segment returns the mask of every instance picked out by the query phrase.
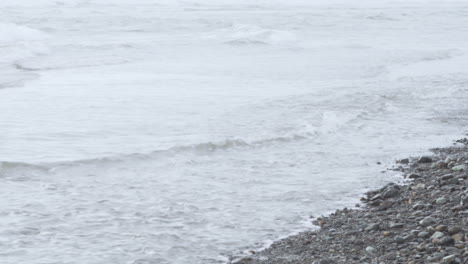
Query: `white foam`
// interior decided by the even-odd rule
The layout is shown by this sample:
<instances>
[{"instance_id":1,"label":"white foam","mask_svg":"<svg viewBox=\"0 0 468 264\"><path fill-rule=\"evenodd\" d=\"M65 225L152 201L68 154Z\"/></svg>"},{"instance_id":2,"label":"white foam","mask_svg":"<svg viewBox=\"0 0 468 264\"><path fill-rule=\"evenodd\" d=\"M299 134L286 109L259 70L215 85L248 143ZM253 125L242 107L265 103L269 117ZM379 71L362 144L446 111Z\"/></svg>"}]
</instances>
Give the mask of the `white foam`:
<instances>
[{"instance_id":1,"label":"white foam","mask_svg":"<svg viewBox=\"0 0 468 264\"><path fill-rule=\"evenodd\" d=\"M0 87L4 87L18 85L23 81L33 77L33 73L24 72L18 68L18 64L22 61L25 61L48 52L47 45L43 42L47 39L47 35L40 31L29 27L10 23L0 23Z\"/></svg>"}]
</instances>

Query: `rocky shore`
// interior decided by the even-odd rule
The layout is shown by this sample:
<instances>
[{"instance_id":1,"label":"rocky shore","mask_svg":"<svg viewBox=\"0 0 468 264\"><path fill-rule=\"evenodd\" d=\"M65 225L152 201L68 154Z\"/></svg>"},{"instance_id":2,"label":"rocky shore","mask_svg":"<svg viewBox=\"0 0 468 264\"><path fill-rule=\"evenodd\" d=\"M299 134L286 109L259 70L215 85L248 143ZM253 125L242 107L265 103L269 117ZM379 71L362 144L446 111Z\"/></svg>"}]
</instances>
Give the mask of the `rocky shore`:
<instances>
[{"instance_id":1,"label":"rocky shore","mask_svg":"<svg viewBox=\"0 0 468 264\"><path fill-rule=\"evenodd\" d=\"M361 208L339 210L326 217L317 218L314 222L321 229L301 233L276 242L266 249L252 254L231 263L242 264L260 264L301 263L314 264L351 263L369 264L396 263L414 264L419 263L468 263L468 152L468 139L457 140L453 147L433 149L434 155L400 160L393 169L401 171L409 182L403 185L389 184L378 190L369 192L361 199L364 204Z\"/></svg>"}]
</instances>

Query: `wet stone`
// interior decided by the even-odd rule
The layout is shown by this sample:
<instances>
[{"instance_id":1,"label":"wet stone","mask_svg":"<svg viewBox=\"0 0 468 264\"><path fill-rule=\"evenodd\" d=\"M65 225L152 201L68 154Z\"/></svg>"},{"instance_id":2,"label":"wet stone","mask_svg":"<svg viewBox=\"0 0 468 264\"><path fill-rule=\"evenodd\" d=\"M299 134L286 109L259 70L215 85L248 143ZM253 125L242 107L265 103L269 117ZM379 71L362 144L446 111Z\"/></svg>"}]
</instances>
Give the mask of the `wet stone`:
<instances>
[{"instance_id":1,"label":"wet stone","mask_svg":"<svg viewBox=\"0 0 468 264\"><path fill-rule=\"evenodd\" d=\"M447 163L443 161L439 161L435 163L430 167L434 168L439 169L444 169L448 168L448 163Z\"/></svg>"},{"instance_id":2,"label":"wet stone","mask_svg":"<svg viewBox=\"0 0 468 264\"><path fill-rule=\"evenodd\" d=\"M395 197L399 195L400 192L401 191L396 188L390 188L384 192L382 196L383 196L384 199Z\"/></svg>"},{"instance_id":3,"label":"wet stone","mask_svg":"<svg viewBox=\"0 0 468 264\"><path fill-rule=\"evenodd\" d=\"M410 179L416 179L421 178L421 175L417 174L413 174L415 173L411 174L407 177Z\"/></svg>"},{"instance_id":4,"label":"wet stone","mask_svg":"<svg viewBox=\"0 0 468 264\"><path fill-rule=\"evenodd\" d=\"M432 158L425 156L423 156L418 159L418 163L431 163L433 161Z\"/></svg>"}]
</instances>

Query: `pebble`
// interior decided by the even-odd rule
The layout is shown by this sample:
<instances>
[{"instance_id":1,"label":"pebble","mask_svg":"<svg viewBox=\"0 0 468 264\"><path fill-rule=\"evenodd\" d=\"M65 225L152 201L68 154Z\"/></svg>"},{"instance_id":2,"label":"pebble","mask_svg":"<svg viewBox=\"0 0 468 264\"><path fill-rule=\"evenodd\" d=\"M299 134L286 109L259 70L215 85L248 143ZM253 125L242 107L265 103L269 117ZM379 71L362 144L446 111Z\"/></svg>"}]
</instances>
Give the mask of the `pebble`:
<instances>
[{"instance_id":1,"label":"pebble","mask_svg":"<svg viewBox=\"0 0 468 264\"><path fill-rule=\"evenodd\" d=\"M409 159L407 158L403 159L400 160L396 162L398 163L405 164L409 164Z\"/></svg>"},{"instance_id":2,"label":"pebble","mask_svg":"<svg viewBox=\"0 0 468 264\"><path fill-rule=\"evenodd\" d=\"M396 243L403 243L405 240L405 238L401 236L395 236L394 239Z\"/></svg>"},{"instance_id":3,"label":"pebble","mask_svg":"<svg viewBox=\"0 0 468 264\"><path fill-rule=\"evenodd\" d=\"M455 261L456 255L451 255L447 256L443 258L442 259L442 263L453 263Z\"/></svg>"},{"instance_id":4,"label":"pebble","mask_svg":"<svg viewBox=\"0 0 468 264\"><path fill-rule=\"evenodd\" d=\"M464 165L459 165L452 167L452 170L456 172L462 171L466 171L466 166Z\"/></svg>"},{"instance_id":5,"label":"pebble","mask_svg":"<svg viewBox=\"0 0 468 264\"><path fill-rule=\"evenodd\" d=\"M367 225L365 229L363 230L368 231L375 231L380 229L380 228L379 224L375 223Z\"/></svg>"},{"instance_id":6,"label":"pebble","mask_svg":"<svg viewBox=\"0 0 468 264\"><path fill-rule=\"evenodd\" d=\"M422 183L418 184L415 186L415 189L425 189L426 187L426 185Z\"/></svg>"},{"instance_id":7,"label":"pebble","mask_svg":"<svg viewBox=\"0 0 468 264\"><path fill-rule=\"evenodd\" d=\"M373 248L375 247L367 246L369 247L365 247L367 248L365 249L368 254L372 255L376 255L377 253L377 249Z\"/></svg>"},{"instance_id":8,"label":"pebble","mask_svg":"<svg viewBox=\"0 0 468 264\"><path fill-rule=\"evenodd\" d=\"M384 231L383 234L385 237L391 236L392 234L392 233L388 231Z\"/></svg>"},{"instance_id":9,"label":"pebble","mask_svg":"<svg viewBox=\"0 0 468 264\"><path fill-rule=\"evenodd\" d=\"M419 224L424 227L426 227L436 223L438 221L433 217L429 216L425 218L420 221Z\"/></svg>"},{"instance_id":10,"label":"pebble","mask_svg":"<svg viewBox=\"0 0 468 264\"><path fill-rule=\"evenodd\" d=\"M444 237L439 240L438 244L441 245L445 246L454 245L455 241L452 237Z\"/></svg>"},{"instance_id":11,"label":"pebble","mask_svg":"<svg viewBox=\"0 0 468 264\"><path fill-rule=\"evenodd\" d=\"M442 259L443 259L444 255L443 253L438 252L434 253L429 259L428 258L429 262L433 262L438 261Z\"/></svg>"},{"instance_id":12,"label":"pebble","mask_svg":"<svg viewBox=\"0 0 468 264\"><path fill-rule=\"evenodd\" d=\"M459 226L451 226L448 228L448 232L451 236L452 235L456 234L462 231L463 229Z\"/></svg>"},{"instance_id":13,"label":"pebble","mask_svg":"<svg viewBox=\"0 0 468 264\"><path fill-rule=\"evenodd\" d=\"M447 163L443 161L439 161L435 163L430 167L434 168L439 169L446 169L448 167L448 163Z\"/></svg>"},{"instance_id":14,"label":"pebble","mask_svg":"<svg viewBox=\"0 0 468 264\"><path fill-rule=\"evenodd\" d=\"M323 259L319 261L318 264L333 264L334 262L332 260L328 259Z\"/></svg>"},{"instance_id":15,"label":"pebble","mask_svg":"<svg viewBox=\"0 0 468 264\"><path fill-rule=\"evenodd\" d=\"M435 227L436 232L437 231L441 231L442 232L446 230L447 230L447 226L445 225L439 225Z\"/></svg>"},{"instance_id":16,"label":"pebble","mask_svg":"<svg viewBox=\"0 0 468 264\"><path fill-rule=\"evenodd\" d=\"M418 237L425 238L431 237L429 236L432 235L428 232L422 231L424 232L420 232L418 235Z\"/></svg>"},{"instance_id":17,"label":"pebble","mask_svg":"<svg viewBox=\"0 0 468 264\"><path fill-rule=\"evenodd\" d=\"M461 241L464 241L464 234L460 233L456 234L455 234L451 236L454 240L455 241L459 241L457 242Z\"/></svg>"},{"instance_id":18,"label":"pebble","mask_svg":"<svg viewBox=\"0 0 468 264\"><path fill-rule=\"evenodd\" d=\"M416 179L421 178L421 175L412 173L413 174L411 174L407 177L410 179Z\"/></svg>"},{"instance_id":19,"label":"pebble","mask_svg":"<svg viewBox=\"0 0 468 264\"><path fill-rule=\"evenodd\" d=\"M392 223L388 226L391 228L403 228L404 226L404 224L402 223Z\"/></svg>"},{"instance_id":20,"label":"pebble","mask_svg":"<svg viewBox=\"0 0 468 264\"><path fill-rule=\"evenodd\" d=\"M388 190L384 192L382 196L383 196L384 199L395 197L399 195L400 191L396 188L389 188Z\"/></svg>"},{"instance_id":21,"label":"pebble","mask_svg":"<svg viewBox=\"0 0 468 264\"><path fill-rule=\"evenodd\" d=\"M443 237L444 237L444 233L440 232L436 232L429 238L434 239L439 239Z\"/></svg>"},{"instance_id":22,"label":"pebble","mask_svg":"<svg viewBox=\"0 0 468 264\"><path fill-rule=\"evenodd\" d=\"M431 163L433 161L432 158L431 158L427 156L423 156L418 159L418 163Z\"/></svg>"},{"instance_id":23,"label":"pebble","mask_svg":"<svg viewBox=\"0 0 468 264\"><path fill-rule=\"evenodd\" d=\"M441 198L436 199L435 203L439 205L447 203L448 199L444 197L439 197Z\"/></svg>"}]
</instances>

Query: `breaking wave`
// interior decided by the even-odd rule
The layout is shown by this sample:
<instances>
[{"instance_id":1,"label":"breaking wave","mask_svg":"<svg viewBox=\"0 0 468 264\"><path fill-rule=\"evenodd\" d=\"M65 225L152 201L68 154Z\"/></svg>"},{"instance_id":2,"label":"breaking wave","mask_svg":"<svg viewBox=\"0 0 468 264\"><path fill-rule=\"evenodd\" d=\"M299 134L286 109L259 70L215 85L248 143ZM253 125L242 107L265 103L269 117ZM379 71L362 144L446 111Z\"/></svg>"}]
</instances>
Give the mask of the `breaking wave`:
<instances>
[{"instance_id":1,"label":"breaking wave","mask_svg":"<svg viewBox=\"0 0 468 264\"><path fill-rule=\"evenodd\" d=\"M187 154L207 155L214 152L221 151L228 151L234 149L241 149L261 147L276 143L282 143L307 139L307 135L291 135L248 142L248 141L241 139L228 139L216 142L208 142L181 146L177 146L163 150L157 150L147 153L139 153L125 154L113 156L88 159L69 161L33 164L18 162L0 161L0 174L7 171L22 170L47 171L56 167L82 165L91 164L110 163L121 162L131 160L141 160L161 158L163 157Z\"/></svg>"},{"instance_id":2,"label":"breaking wave","mask_svg":"<svg viewBox=\"0 0 468 264\"><path fill-rule=\"evenodd\" d=\"M118 162L129 162L143 160L154 160L183 155L208 155L222 151L229 151L250 150L256 148L262 148L280 144L295 143L302 141L311 140L321 135L326 135L335 133L343 126L357 118L361 118L361 113L339 113L332 111L326 111L321 114L321 122L319 126L303 125L294 132L286 133L280 136L267 137L252 139L231 138L218 141L212 141L195 144L181 145L145 153L134 153L103 157L68 161L46 162L34 164L30 163L5 161L0 161L0 177L10 172L23 171L46 172L58 167L72 167L84 165L89 165L114 164Z\"/></svg>"},{"instance_id":3,"label":"breaking wave","mask_svg":"<svg viewBox=\"0 0 468 264\"><path fill-rule=\"evenodd\" d=\"M10 23L0 23L0 54L3 54L0 58L0 88L4 88L12 86L19 86L26 80L30 79L36 76L36 75L17 69L16 64L22 61L28 60L47 53L48 51L44 41L48 38L46 34L38 30L24 26Z\"/></svg>"}]
</instances>

